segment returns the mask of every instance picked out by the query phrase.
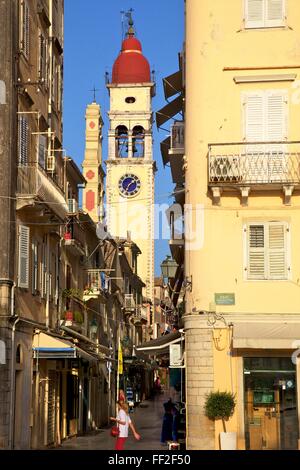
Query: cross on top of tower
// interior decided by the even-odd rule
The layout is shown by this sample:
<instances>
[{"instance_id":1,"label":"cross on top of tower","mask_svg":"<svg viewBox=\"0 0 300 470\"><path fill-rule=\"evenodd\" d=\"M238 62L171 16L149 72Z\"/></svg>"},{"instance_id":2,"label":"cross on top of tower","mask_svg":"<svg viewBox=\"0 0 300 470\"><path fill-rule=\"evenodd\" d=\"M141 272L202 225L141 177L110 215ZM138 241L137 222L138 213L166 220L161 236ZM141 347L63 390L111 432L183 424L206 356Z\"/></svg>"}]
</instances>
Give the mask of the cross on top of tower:
<instances>
[{"instance_id":1,"label":"cross on top of tower","mask_svg":"<svg viewBox=\"0 0 300 470\"><path fill-rule=\"evenodd\" d=\"M134 27L134 22L132 16L132 14L134 10L132 8L125 14L128 19L128 27L127 36L130 37L134 36L135 34Z\"/></svg>"},{"instance_id":2,"label":"cross on top of tower","mask_svg":"<svg viewBox=\"0 0 300 470\"><path fill-rule=\"evenodd\" d=\"M88 90L93 93L93 102L96 103L96 92L100 91L100 90L95 88L95 84L92 90Z\"/></svg>"}]
</instances>

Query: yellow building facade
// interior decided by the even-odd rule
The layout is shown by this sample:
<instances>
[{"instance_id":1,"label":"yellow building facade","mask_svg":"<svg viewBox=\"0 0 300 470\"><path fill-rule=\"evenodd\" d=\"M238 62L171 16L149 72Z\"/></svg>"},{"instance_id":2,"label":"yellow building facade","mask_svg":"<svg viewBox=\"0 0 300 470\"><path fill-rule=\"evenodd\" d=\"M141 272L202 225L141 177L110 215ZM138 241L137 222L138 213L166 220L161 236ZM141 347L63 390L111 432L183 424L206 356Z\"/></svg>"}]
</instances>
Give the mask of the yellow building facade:
<instances>
[{"instance_id":1,"label":"yellow building facade","mask_svg":"<svg viewBox=\"0 0 300 470\"><path fill-rule=\"evenodd\" d=\"M185 150L186 155L185 272L187 282L185 327L186 339L187 446L191 449L219 449L220 422L209 421L204 412L206 394L213 390L230 391L236 395L235 413L228 423L228 430L237 433L238 449L298 449L300 392L297 386L300 370L297 358L297 343L300 333L300 249L298 237L300 229L300 157L299 132L300 110L300 48L299 44L300 6L298 0L186 0L186 119Z\"/></svg>"}]
</instances>

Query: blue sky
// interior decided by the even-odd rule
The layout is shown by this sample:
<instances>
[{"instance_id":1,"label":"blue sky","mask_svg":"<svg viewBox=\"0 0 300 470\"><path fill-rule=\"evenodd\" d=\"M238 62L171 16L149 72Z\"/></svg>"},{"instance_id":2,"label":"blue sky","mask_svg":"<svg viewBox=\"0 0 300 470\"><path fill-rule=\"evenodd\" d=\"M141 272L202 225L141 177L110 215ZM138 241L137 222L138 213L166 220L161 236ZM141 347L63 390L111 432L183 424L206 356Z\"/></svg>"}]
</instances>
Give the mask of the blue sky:
<instances>
[{"instance_id":1,"label":"blue sky","mask_svg":"<svg viewBox=\"0 0 300 470\"><path fill-rule=\"evenodd\" d=\"M134 8L133 16L135 23L137 37L141 40L144 54L148 59L151 67L156 73L157 94L153 101L153 110L156 111L166 104L163 93L162 78L178 70L178 53L182 48L184 32L184 0L65 0L65 35L64 58L64 147L69 155L73 157L79 166L82 162L84 154L85 132L85 110L87 105L93 101L93 94L90 90L95 86L98 91L96 95L96 101L101 105L102 113L105 122L103 155L104 161L107 156L107 141L106 137L108 128L107 114L109 107L109 99L104 77L106 71L110 72L114 61L119 53L122 39L121 12ZM160 203L171 203L172 199L165 195L172 192L173 186L169 168L163 168L159 144L168 135L166 131L158 131L154 123L154 158L157 164L158 170L156 174L156 201ZM160 275L160 263L169 252L168 240L157 240L155 246L155 269L156 275Z\"/></svg>"}]
</instances>

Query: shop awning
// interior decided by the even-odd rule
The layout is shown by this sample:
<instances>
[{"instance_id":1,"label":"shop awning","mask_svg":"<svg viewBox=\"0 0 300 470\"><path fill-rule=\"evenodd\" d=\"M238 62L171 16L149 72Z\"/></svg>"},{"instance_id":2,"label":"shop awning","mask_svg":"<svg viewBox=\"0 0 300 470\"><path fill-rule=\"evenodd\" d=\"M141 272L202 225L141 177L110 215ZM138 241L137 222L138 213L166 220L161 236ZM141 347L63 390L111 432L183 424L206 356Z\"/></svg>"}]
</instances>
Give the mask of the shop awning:
<instances>
[{"instance_id":1,"label":"shop awning","mask_svg":"<svg viewBox=\"0 0 300 470\"><path fill-rule=\"evenodd\" d=\"M176 331L177 332L170 333L162 336L156 339L142 344L136 347L136 351L142 351L145 353L152 355L156 355L169 354L169 348L170 344L174 344L178 343L182 340L182 336L180 332Z\"/></svg>"},{"instance_id":2,"label":"shop awning","mask_svg":"<svg viewBox=\"0 0 300 470\"><path fill-rule=\"evenodd\" d=\"M35 335L33 341L33 350L34 358L45 359L81 358L91 362L96 361L103 360L100 355L90 353L75 345L69 341L50 335L41 332L41 333Z\"/></svg>"},{"instance_id":3,"label":"shop awning","mask_svg":"<svg viewBox=\"0 0 300 470\"><path fill-rule=\"evenodd\" d=\"M33 348L34 358L40 357L40 359L55 358L73 358L77 357L76 349L75 345L68 341L41 332L35 335L33 341Z\"/></svg>"},{"instance_id":4,"label":"shop awning","mask_svg":"<svg viewBox=\"0 0 300 470\"><path fill-rule=\"evenodd\" d=\"M163 83L165 98L168 99L178 93L182 92L182 71L178 71L164 78L163 79Z\"/></svg>"},{"instance_id":5,"label":"shop awning","mask_svg":"<svg viewBox=\"0 0 300 470\"><path fill-rule=\"evenodd\" d=\"M300 340L300 323L259 323L241 322L239 323L235 323L233 327L233 347L236 348L265 349L296 349L295 342Z\"/></svg>"},{"instance_id":6,"label":"shop awning","mask_svg":"<svg viewBox=\"0 0 300 470\"><path fill-rule=\"evenodd\" d=\"M156 119L157 127L161 127L164 123L182 111L183 107L183 99L181 95L179 95L179 96L169 103L156 113Z\"/></svg>"}]
</instances>

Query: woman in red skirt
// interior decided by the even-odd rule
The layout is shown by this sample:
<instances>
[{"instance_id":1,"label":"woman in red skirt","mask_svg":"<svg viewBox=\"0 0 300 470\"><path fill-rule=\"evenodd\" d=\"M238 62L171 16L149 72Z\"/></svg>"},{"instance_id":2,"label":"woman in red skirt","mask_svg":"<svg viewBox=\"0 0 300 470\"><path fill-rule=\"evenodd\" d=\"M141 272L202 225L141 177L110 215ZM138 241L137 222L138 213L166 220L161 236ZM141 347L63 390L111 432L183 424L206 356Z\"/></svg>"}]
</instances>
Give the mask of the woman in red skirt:
<instances>
[{"instance_id":1,"label":"woman in red skirt","mask_svg":"<svg viewBox=\"0 0 300 470\"><path fill-rule=\"evenodd\" d=\"M116 443L115 450L124 450L124 446L127 438L128 438L128 431L129 427L130 427L136 440L140 440L141 436L137 433L128 413L128 406L124 401L119 401L118 404L119 411L116 419L112 417L109 419L116 422L119 428L119 434L117 438Z\"/></svg>"}]
</instances>

